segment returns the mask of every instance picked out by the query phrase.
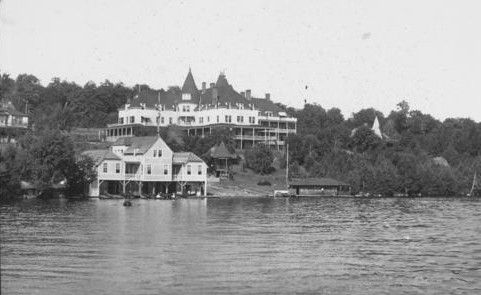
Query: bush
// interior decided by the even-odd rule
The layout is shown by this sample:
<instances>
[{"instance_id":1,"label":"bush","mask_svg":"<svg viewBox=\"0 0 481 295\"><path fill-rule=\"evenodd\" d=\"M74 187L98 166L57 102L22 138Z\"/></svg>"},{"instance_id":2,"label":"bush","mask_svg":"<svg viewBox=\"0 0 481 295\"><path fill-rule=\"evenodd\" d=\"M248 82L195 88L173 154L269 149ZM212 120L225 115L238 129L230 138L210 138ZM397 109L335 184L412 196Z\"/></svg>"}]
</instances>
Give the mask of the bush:
<instances>
[{"instance_id":1,"label":"bush","mask_svg":"<svg viewBox=\"0 0 481 295\"><path fill-rule=\"evenodd\" d=\"M262 180L258 182L257 185L262 186L271 186L271 183L268 181L266 180Z\"/></svg>"},{"instance_id":2,"label":"bush","mask_svg":"<svg viewBox=\"0 0 481 295\"><path fill-rule=\"evenodd\" d=\"M245 156L247 167L252 169L257 173L264 174L268 174L274 171L271 166L273 162L274 158L272 151L265 145L260 144L255 146L251 149L246 152Z\"/></svg>"}]
</instances>

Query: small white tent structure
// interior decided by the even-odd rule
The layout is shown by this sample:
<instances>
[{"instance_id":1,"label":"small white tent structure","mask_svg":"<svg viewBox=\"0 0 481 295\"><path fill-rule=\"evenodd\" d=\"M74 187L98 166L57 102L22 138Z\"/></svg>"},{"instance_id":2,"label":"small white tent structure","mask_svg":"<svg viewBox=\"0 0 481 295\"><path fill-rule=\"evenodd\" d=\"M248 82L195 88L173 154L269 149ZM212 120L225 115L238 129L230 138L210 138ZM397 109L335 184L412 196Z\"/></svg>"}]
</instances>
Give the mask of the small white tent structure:
<instances>
[{"instance_id":1,"label":"small white tent structure","mask_svg":"<svg viewBox=\"0 0 481 295\"><path fill-rule=\"evenodd\" d=\"M372 128L371 128L374 133L380 138L382 139L383 138L380 128L379 120L378 119L376 115L373 125Z\"/></svg>"}]
</instances>

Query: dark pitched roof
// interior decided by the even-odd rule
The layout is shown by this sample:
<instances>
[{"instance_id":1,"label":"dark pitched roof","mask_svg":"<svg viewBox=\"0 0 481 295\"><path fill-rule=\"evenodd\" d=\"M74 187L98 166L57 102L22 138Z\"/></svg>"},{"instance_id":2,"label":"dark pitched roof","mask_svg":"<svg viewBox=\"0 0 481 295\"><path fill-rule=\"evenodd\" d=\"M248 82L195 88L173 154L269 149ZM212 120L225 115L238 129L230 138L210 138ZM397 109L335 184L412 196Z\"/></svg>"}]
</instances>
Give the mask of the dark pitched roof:
<instances>
[{"instance_id":1,"label":"dark pitched roof","mask_svg":"<svg viewBox=\"0 0 481 295\"><path fill-rule=\"evenodd\" d=\"M336 186L351 186L348 184L334 179L328 178L300 178L298 179L292 179L289 181L289 185L298 185L323 187Z\"/></svg>"},{"instance_id":2,"label":"dark pitched roof","mask_svg":"<svg viewBox=\"0 0 481 295\"><path fill-rule=\"evenodd\" d=\"M237 158L237 156L229 151L226 147L223 141L219 145L215 146L210 149L210 156L215 159L228 159L232 158L233 159Z\"/></svg>"},{"instance_id":3,"label":"dark pitched roof","mask_svg":"<svg viewBox=\"0 0 481 295\"><path fill-rule=\"evenodd\" d=\"M156 141L157 141L158 137L154 136L146 136L144 137L125 137L117 139L117 141L112 145L115 146L128 146L124 153L125 155L136 154L145 154Z\"/></svg>"},{"instance_id":4,"label":"dark pitched roof","mask_svg":"<svg viewBox=\"0 0 481 295\"><path fill-rule=\"evenodd\" d=\"M196 155L190 152L177 152L173 154L173 164L184 164L190 162L198 162L203 163L204 161Z\"/></svg>"},{"instance_id":5,"label":"dark pitched roof","mask_svg":"<svg viewBox=\"0 0 481 295\"><path fill-rule=\"evenodd\" d=\"M109 150L87 150L82 153L82 155L84 155L88 156L93 159L96 165L98 165L104 160L120 160L120 158L112 152Z\"/></svg>"},{"instance_id":6,"label":"dark pitched roof","mask_svg":"<svg viewBox=\"0 0 481 295\"><path fill-rule=\"evenodd\" d=\"M193 96L196 96L198 93L198 89L196 85L192 74L191 69L189 69L189 71L182 87L182 93L189 93Z\"/></svg>"},{"instance_id":7,"label":"dark pitched roof","mask_svg":"<svg viewBox=\"0 0 481 295\"><path fill-rule=\"evenodd\" d=\"M252 98L249 100L235 90L229 83L224 73L220 74L214 87L210 87L201 92L197 88L193 77L190 70L182 88L172 87L166 91L162 89L158 91L154 90L143 90L131 101L130 106L135 107L140 107L142 103L149 108L154 108L159 102L166 109L174 109L177 104L182 102L182 93L191 93L191 100L189 102L196 104L200 104L203 106L209 106L213 107L217 104L221 107L226 107L230 105L235 108L238 104L242 104L244 108L249 109L252 105L264 115L269 111L274 115L278 115L283 110L272 101L264 98Z\"/></svg>"},{"instance_id":8,"label":"dark pitched roof","mask_svg":"<svg viewBox=\"0 0 481 295\"><path fill-rule=\"evenodd\" d=\"M221 72L218 77L217 81L215 85L220 88L220 87L224 87L229 86L229 84L224 73L222 72Z\"/></svg>"}]
</instances>

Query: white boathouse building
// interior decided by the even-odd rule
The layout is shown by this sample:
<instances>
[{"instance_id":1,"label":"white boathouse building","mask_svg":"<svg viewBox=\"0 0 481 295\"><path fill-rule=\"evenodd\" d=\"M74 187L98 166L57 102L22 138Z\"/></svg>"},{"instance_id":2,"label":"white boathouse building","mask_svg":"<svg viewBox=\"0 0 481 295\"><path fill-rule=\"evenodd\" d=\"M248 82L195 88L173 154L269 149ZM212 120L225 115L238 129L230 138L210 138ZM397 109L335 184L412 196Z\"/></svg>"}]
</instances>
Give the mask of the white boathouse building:
<instances>
[{"instance_id":1,"label":"white boathouse building","mask_svg":"<svg viewBox=\"0 0 481 295\"><path fill-rule=\"evenodd\" d=\"M161 137L153 136L146 137L128 137L120 138L107 150L89 150L82 153L95 161L97 172L97 179L89 185L89 197L96 197L104 193L118 194L123 193L131 193L135 195L165 193L180 193L193 192L203 195L207 195L207 165L202 159L190 152L173 152Z\"/></svg>"}]
</instances>

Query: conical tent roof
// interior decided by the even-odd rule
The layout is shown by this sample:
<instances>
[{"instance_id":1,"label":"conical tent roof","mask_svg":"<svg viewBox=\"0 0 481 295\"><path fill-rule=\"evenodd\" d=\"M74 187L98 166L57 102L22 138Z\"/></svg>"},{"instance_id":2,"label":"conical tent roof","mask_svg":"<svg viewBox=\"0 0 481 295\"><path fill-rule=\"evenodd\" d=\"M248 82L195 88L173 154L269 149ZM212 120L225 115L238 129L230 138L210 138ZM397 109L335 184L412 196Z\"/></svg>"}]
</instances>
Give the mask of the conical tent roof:
<instances>
[{"instance_id":1,"label":"conical tent roof","mask_svg":"<svg viewBox=\"0 0 481 295\"><path fill-rule=\"evenodd\" d=\"M223 141L220 144L211 148L210 156L213 158L220 159L235 159L237 156L229 151L226 147Z\"/></svg>"},{"instance_id":2,"label":"conical tent roof","mask_svg":"<svg viewBox=\"0 0 481 295\"><path fill-rule=\"evenodd\" d=\"M198 89L195 83L191 70L189 69L188 75L187 76L182 87L182 93L189 93L193 95L197 94L198 90Z\"/></svg>"},{"instance_id":3,"label":"conical tent roof","mask_svg":"<svg viewBox=\"0 0 481 295\"><path fill-rule=\"evenodd\" d=\"M378 137L382 138L382 134L380 128L379 120L378 119L376 115L372 128L372 130Z\"/></svg>"}]
</instances>

